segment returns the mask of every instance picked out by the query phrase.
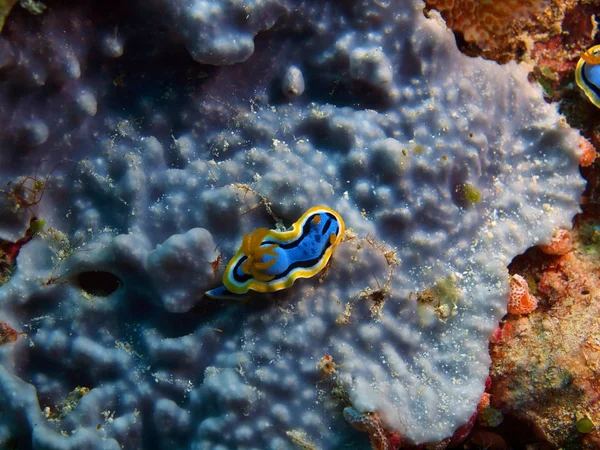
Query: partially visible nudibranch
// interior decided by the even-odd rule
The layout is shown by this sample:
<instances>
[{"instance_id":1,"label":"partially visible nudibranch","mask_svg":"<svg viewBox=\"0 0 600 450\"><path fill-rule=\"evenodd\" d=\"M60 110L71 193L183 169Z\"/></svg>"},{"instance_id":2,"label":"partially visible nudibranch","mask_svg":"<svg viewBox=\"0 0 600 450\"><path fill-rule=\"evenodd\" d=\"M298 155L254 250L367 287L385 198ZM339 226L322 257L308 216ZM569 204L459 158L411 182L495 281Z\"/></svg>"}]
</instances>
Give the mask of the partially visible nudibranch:
<instances>
[{"instance_id":1,"label":"partially visible nudibranch","mask_svg":"<svg viewBox=\"0 0 600 450\"><path fill-rule=\"evenodd\" d=\"M600 108L600 45L596 45L587 50L586 52L582 53L575 70L575 77L577 85L581 88L588 98L595 106Z\"/></svg>"},{"instance_id":2,"label":"partially visible nudibranch","mask_svg":"<svg viewBox=\"0 0 600 450\"><path fill-rule=\"evenodd\" d=\"M309 208L287 231L281 231L259 228L245 235L240 247L226 267L223 278L224 285L206 292L207 297L219 299L241 299L250 291L264 293L277 291L291 287L298 278L310 278L322 271L329 261L334 250L344 237L345 227L343 219L336 211L324 206Z\"/></svg>"}]
</instances>

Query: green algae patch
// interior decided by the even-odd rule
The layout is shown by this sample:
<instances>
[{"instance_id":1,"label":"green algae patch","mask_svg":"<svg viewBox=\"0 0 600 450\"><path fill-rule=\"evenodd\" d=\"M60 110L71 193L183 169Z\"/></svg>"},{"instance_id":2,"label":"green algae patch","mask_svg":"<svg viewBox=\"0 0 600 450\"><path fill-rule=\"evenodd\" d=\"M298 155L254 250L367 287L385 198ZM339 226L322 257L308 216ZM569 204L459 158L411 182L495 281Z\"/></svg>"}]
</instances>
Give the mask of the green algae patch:
<instances>
[{"instance_id":1,"label":"green algae patch","mask_svg":"<svg viewBox=\"0 0 600 450\"><path fill-rule=\"evenodd\" d=\"M461 291L456 285L456 280L454 276L449 276L436 282L433 286L415 294L420 307L431 309L436 314L438 319L442 322L446 322L451 317L455 315L457 311L457 305L461 295ZM426 311L421 309L422 314Z\"/></svg>"},{"instance_id":2,"label":"green algae patch","mask_svg":"<svg viewBox=\"0 0 600 450\"><path fill-rule=\"evenodd\" d=\"M535 78L541 86L546 96L552 98L555 93L554 86L558 83L558 78L556 74L550 67L546 66L542 66L540 69L536 68L534 71Z\"/></svg>"},{"instance_id":3,"label":"green algae patch","mask_svg":"<svg viewBox=\"0 0 600 450\"><path fill-rule=\"evenodd\" d=\"M27 10L30 14L34 15L38 15L43 13L48 7L42 2L38 0L20 0L20 6Z\"/></svg>"},{"instance_id":4,"label":"green algae patch","mask_svg":"<svg viewBox=\"0 0 600 450\"><path fill-rule=\"evenodd\" d=\"M594 422L588 417L586 416L579 419L576 424L577 431L582 434L586 434L590 433L595 430L595 426Z\"/></svg>"},{"instance_id":5,"label":"green algae patch","mask_svg":"<svg viewBox=\"0 0 600 450\"><path fill-rule=\"evenodd\" d=\"M8 282L12 274L13 266L12 262L6 252L0 248L0 286L2 286Z\"/></svg>"},{"instance_id":6,"label":"green algae patch","mask_svg":"<svg viewBox=\"0 0 600 450\"><path fill-rule=\"evenodd\" d=\"M51 410L48 406L44 409L44 413L47 419L50 420L60 421L75 409L78 405L80 401L90 390L88 387L77 386L74 390L70 392L64 400L57 406L55 410Z\"/></svg>"},{"instance_id":7,"label":"green algae patch","mask_svg":"<svg viewBox=\"0 0 600 450\"><path fill-rule=\"evenodd\" d=\"M482 194L480 190L472 184L468 183L465 183L458 186L457 191L459 195L459 199L463 205L471 207L475 205L480 202L482 198Z\"/></svg>"},{"instance_id":8,"label":"green algae patch","mask_svg":"<svg viewBox=\"0 0 600 450\"><path fill-rule=\"evenodd\" d=\"M498 409L490 406L490 407L485 408L480 412L478 417L480 422L485 426L490 427L497 427L503 422L504 418L503 413Z\"/></svg>"},{"instance_id":9,"label":"green algae patch","mask_svg":"<svg viewBox=\"0 0 600 450\"><path fill-rule=\"evenodd\" d=\"M47 222L43 219L36 219L31 221L29 229L32 235L39 234L37 233L41 232Z\"/></svg>"},{"instance_id":10,"label":"green algae patch","mask_svg":"<svg viewBox=\"0 0 600 450\"><path fill-rule=\"evenodd\" d=\"M580 240L583 245L583 249L586 254L592 258L596 258L600 257L600 225L594 221L585 221L580 227Z\"/></svg>"},{"instance_id":11,"label":"green algae patch","mask_svg":"<svg viewBox=\"0 0 600 450\"><path fill-rule=\"evenodd\" d=\"M318 447L311 442L309 440L305 432L301 430L291 430L286 432L286 434L295 445L298 448L302 450L318 450Z\"/></svg>"},{"instance_id":12,"label":"green algae patch","mask_svg":"<svg viewBox=\"0 0 600 450\"><path fill-rule=\"evenodd\" d=\"M14 5L16 4L17 0L0 0L0 33L2 30L6 19L10 13Z\"/></svg>"}]
</instances>

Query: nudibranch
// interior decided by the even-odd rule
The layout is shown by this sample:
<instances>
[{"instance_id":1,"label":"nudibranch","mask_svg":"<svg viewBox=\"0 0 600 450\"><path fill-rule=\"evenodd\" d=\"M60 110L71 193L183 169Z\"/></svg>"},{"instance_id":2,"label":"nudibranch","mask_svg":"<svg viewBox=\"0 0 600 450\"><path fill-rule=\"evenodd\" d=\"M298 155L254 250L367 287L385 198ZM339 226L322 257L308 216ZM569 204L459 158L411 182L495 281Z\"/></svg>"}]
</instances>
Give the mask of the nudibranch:
<instances>
[{"instance_id":1,"label":"nudibranch","mask_svg":"<svg viewBox=\"0 0 600 450\"><path fill-rule=\"evenodd\" d=\"M345 227L343 219L336 211L324 206L309 208L287 231L281 231L259 228L245 235L239 249L228 264L223 275L223 286L207 291L206 296L213 298L244 298L249 291L264 293L277 291L291 287L298 278L310 278L322 271L330 259L334 250L343 238Z\"/></svg>"},{"instance_id":2,"label":"nudibranch","mask_svg":"<svg viewBox=\"0 0 600 450\"><path fill-rule=\"evenodd\" d=\"M576 66L575 75L577 85L581 88L588 98L595 106L600 108L600 44L592 47L582 54Z\"/></svg>"}]
</instances>

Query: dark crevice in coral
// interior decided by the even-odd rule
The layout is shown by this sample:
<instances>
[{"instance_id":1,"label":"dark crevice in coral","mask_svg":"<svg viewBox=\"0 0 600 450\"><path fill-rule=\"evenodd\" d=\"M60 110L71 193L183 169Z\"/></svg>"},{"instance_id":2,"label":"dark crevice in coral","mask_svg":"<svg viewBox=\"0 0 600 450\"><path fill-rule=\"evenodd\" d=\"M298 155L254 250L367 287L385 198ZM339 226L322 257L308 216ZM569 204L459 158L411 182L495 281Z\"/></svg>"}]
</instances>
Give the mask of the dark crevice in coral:
<instances>
[{"instance_id":1,"label":"dark crevice in coral","mask_svg":"<svg viewBox=\"0 0 600 450\"><path fill-rule=\"evenodd\" d=\"M56 307L56 300L55 293L48 291L40 291L29 296L26 303L21 304L16 307L16 311L19 316L29 318L29 319L46 315L51 313Z\"/></svg>"},{"instance_id":2,"label":"dark crevice in coral","mask_svg":"<svg viewBox=\"0 0 600 450\"><path fill-rule=\"evenodd\" d=\"M508 266L509 273L512 275L516 273L526 273L531 267L544 267L551 263L556 258L546 254L541 250L539 246L535 246L528 249L523 253L515 257Z\"/></svg>"},{"instance_id":3,"label":"dark crevice in coral","mask_svg":"<svg viewBox=\"0 0 600 450\"><path fill-rule=\"evenodd\" d=\"M153 419L153 409L154 399L145 395L140 403L140 408L142 428L141 435L143 444L143 448L148 449L155 448L157 442L160 442L159 435L157 428Z\"/></svg>"},{"instance_id":4,"label":"dark crevice in coral","mask_svg":"<svg viewBox=\"0 0 600 450\"><path fill-rule=\"evenodd\" d=\"M53 406L59 404L62 399L72 390L78 386L82 386L90 388L97 386L101 378L104 380L116 378L116 374L109 371L104 371L103 377L99 377L99 368L95 368L96 373L93 376L90 371L93 367L84 365L76 367L71 366L63 357L57 357L61 360L61 364L57 364L57 360L44 353L39 347L30 347L21 355L22 361L22 365L19 369L16 374L35 386L38 391L38 398L42 411L45 406ZM68 381L65 392L44 392L39 384L43 379L43 384L48 385L52 385L51 380L61 380L61 382ZM38 380L36 378L36 374L43 374L42 380Z\"/></svg>"},{"instance_id":5,"label":"dark crevice in coral","mask_svg":"<svg viewBox=\"0 0 600 450\"><path fill-rule=\"evenodd\" d=\"M600 162L597 158L594 163L587 167L580 167L581 176L587 181L585 190L581 197L585 200L582 205L584 212L594 213L600 216L600 176L598 175L600 172Z\"/></svg>"},{"instance_id":6,"label":"dark crevice in coral","mask_svg":"<svg viewBox=\"0 0 600 450\"><path fill-rule=\"evenodd\" d=\"M86 271L78 274L75 278L77 285L88 294L100 297L107 297L117 290L122 283L121 279L112 273L104 271Z\"/></svg>"},{"instance_id":7,"label":"dark crevice in coral","mask_svg":"<svg viewBox=\"0 0 600 450\"><path fill-rule=\"evenodd\" d=\"M89 63L102 73L103 77L113 81L107 93L106 104L116 111L128 111L130 116L140 121L139 126L149 125L165 133L160 137L165 138L172 134L176 136L187 126L180 122L179 108L188 100L190 94L198 90L219 71L216 67L198 63L193 60L182 42L166 27L158 24L151 11L139 14L140 5L128 7L124 5L128 2L117 2L119 11L112 15L97 13L99 20L95 21L99 29L118 29L119 34L123 37L124 47L123 56L114 59L104 58L91 58ZM161 130L152 113L159 110L168 119ZM156 68L156 61L160 61L160 67ZM94 73L90 66L88 72Z\"/></svg>"},{"instance_id":8,"label":"dark crevice in coral","mask_svg":"<svg viewBox=\"0 0 600 450\"><path fill-rule=\"evenodd\" d=\"M453 30L454 35L457 46L462 53L471 57L478 57L482 54L482 49L475 44L466 40L461 32Z\"/></svg>"},{"instance_id":9,"label":"dark crevice in coral","mask_svg":"<svg viewBox=\"0 0 600 450\"><path fill-rule=\"evenodd\" d=\"M300 131L308 136L315 147L324 150L326 149L346 153L351 149L354 143L354 131L341 126L337 126L327 118L320 119L314 118L310 118L301 125Z\"/></svg>"},{"instance_id":10,"label":"dark crevice in coral","mask_svg":"<svg viewBox=\"0 0 600 450\"><path fill-rule=\"evenodd\" d=\"M556 448L548 442L541 430L532 419L517 413L513 414L506 414L502 423L497 427L488 429L504 438L511 449L524 449L531 445L540 450L550 450ZM468 445L467 448L471 449L483 447L474 445Z\"/></svg>"},{"instance_id":11,"label":"dark crevice in coral","mask_svg":"<svg viewBox=\"0 0 600 450\"><path fill-rule=\"evenodd\" d=\"M29 435L30 431L25 432L25 430L20 429L20 436L16 436L5 442L5 450L33 450L31 439Z\"/></svg>"},{"instance_id":12,"label":"dark crevice in coral","mask_svg":"<svg viewBox=\"0 0 600 450\"><path fill-rule=\"evenodd\" d=\"M148 326L156 329L166 338L180 337L194 332L202 322L219 321L213 326L220 330L220 335L228 335L239 328L240 307L244 314L255 314L261 311L265 311L273 307L273 303L279 297L275 294L256 294L241 306L231 300L219 300L211 299L205 296L190 310L181 314L168 312L157 306L150 307L158 309L153 313L147 314ZM145 312L150 308L144 308Z\"/></svg>"},{"instance_id":13,"label":"dark crevice in coral","mask_svg":"<svg viewBox=\"0 0 600 450\"><path fill-rule=\"evenodd\" d=\"M309 67L305 74L305 83L307 87L306 91L310 93L311 99L317 103L328 103L338 107L349 107L360 110L365 109L370 109L378 111L385 111L391 106L388 96L387 88L379 88L360 80L352 80L349 73L349 65L339 66L318 67L320 66ZM334 78L331 74L337 74Z\"/></svg>"}]
</instances>

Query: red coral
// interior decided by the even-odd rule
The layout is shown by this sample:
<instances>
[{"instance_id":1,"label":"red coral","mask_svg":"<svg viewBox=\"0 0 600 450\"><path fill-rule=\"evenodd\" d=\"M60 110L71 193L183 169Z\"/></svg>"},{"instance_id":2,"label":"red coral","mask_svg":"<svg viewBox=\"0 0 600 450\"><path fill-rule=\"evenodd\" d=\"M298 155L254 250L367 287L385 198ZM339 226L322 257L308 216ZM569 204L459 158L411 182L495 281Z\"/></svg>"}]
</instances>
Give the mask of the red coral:
<instances>
[{"instance_id":1,"label":"red coral","mask_svg":"<svg viewBox=\"0 0 600 450\"><path fill-rule=\"evenodd\" d=\"M448 443L448 447L453 448L451 447L457 446L465 440L469 436L473 429L477 416L477 412L471 416L468 422L457 429Z\"/></svg>"},{"instance_id":2,"label":"red coral","mask_svg":"<svg viewBox=\"0 0 600 450\"><path fill-rule=\"evenodd\" d=\"M343 411L343 415L347 422L351 424L356 429L368 433L372 450L396 450L400 448L403 442L401 435L398 433L387 433L379 416L376 412L366 412L360 413L352 407L346 407Z\"/></svg>"},{"instance_id":3,"label":"red coral","mask_svg":"<svg viewBox=\"0 0 600 450\"><path fill-rule=\"evenodd\" d=\"M15 330L5 322L0 322L0 345L5 345L3 344L11 343L16 341L20 333Z\"/></svg>"}]
</instances>

